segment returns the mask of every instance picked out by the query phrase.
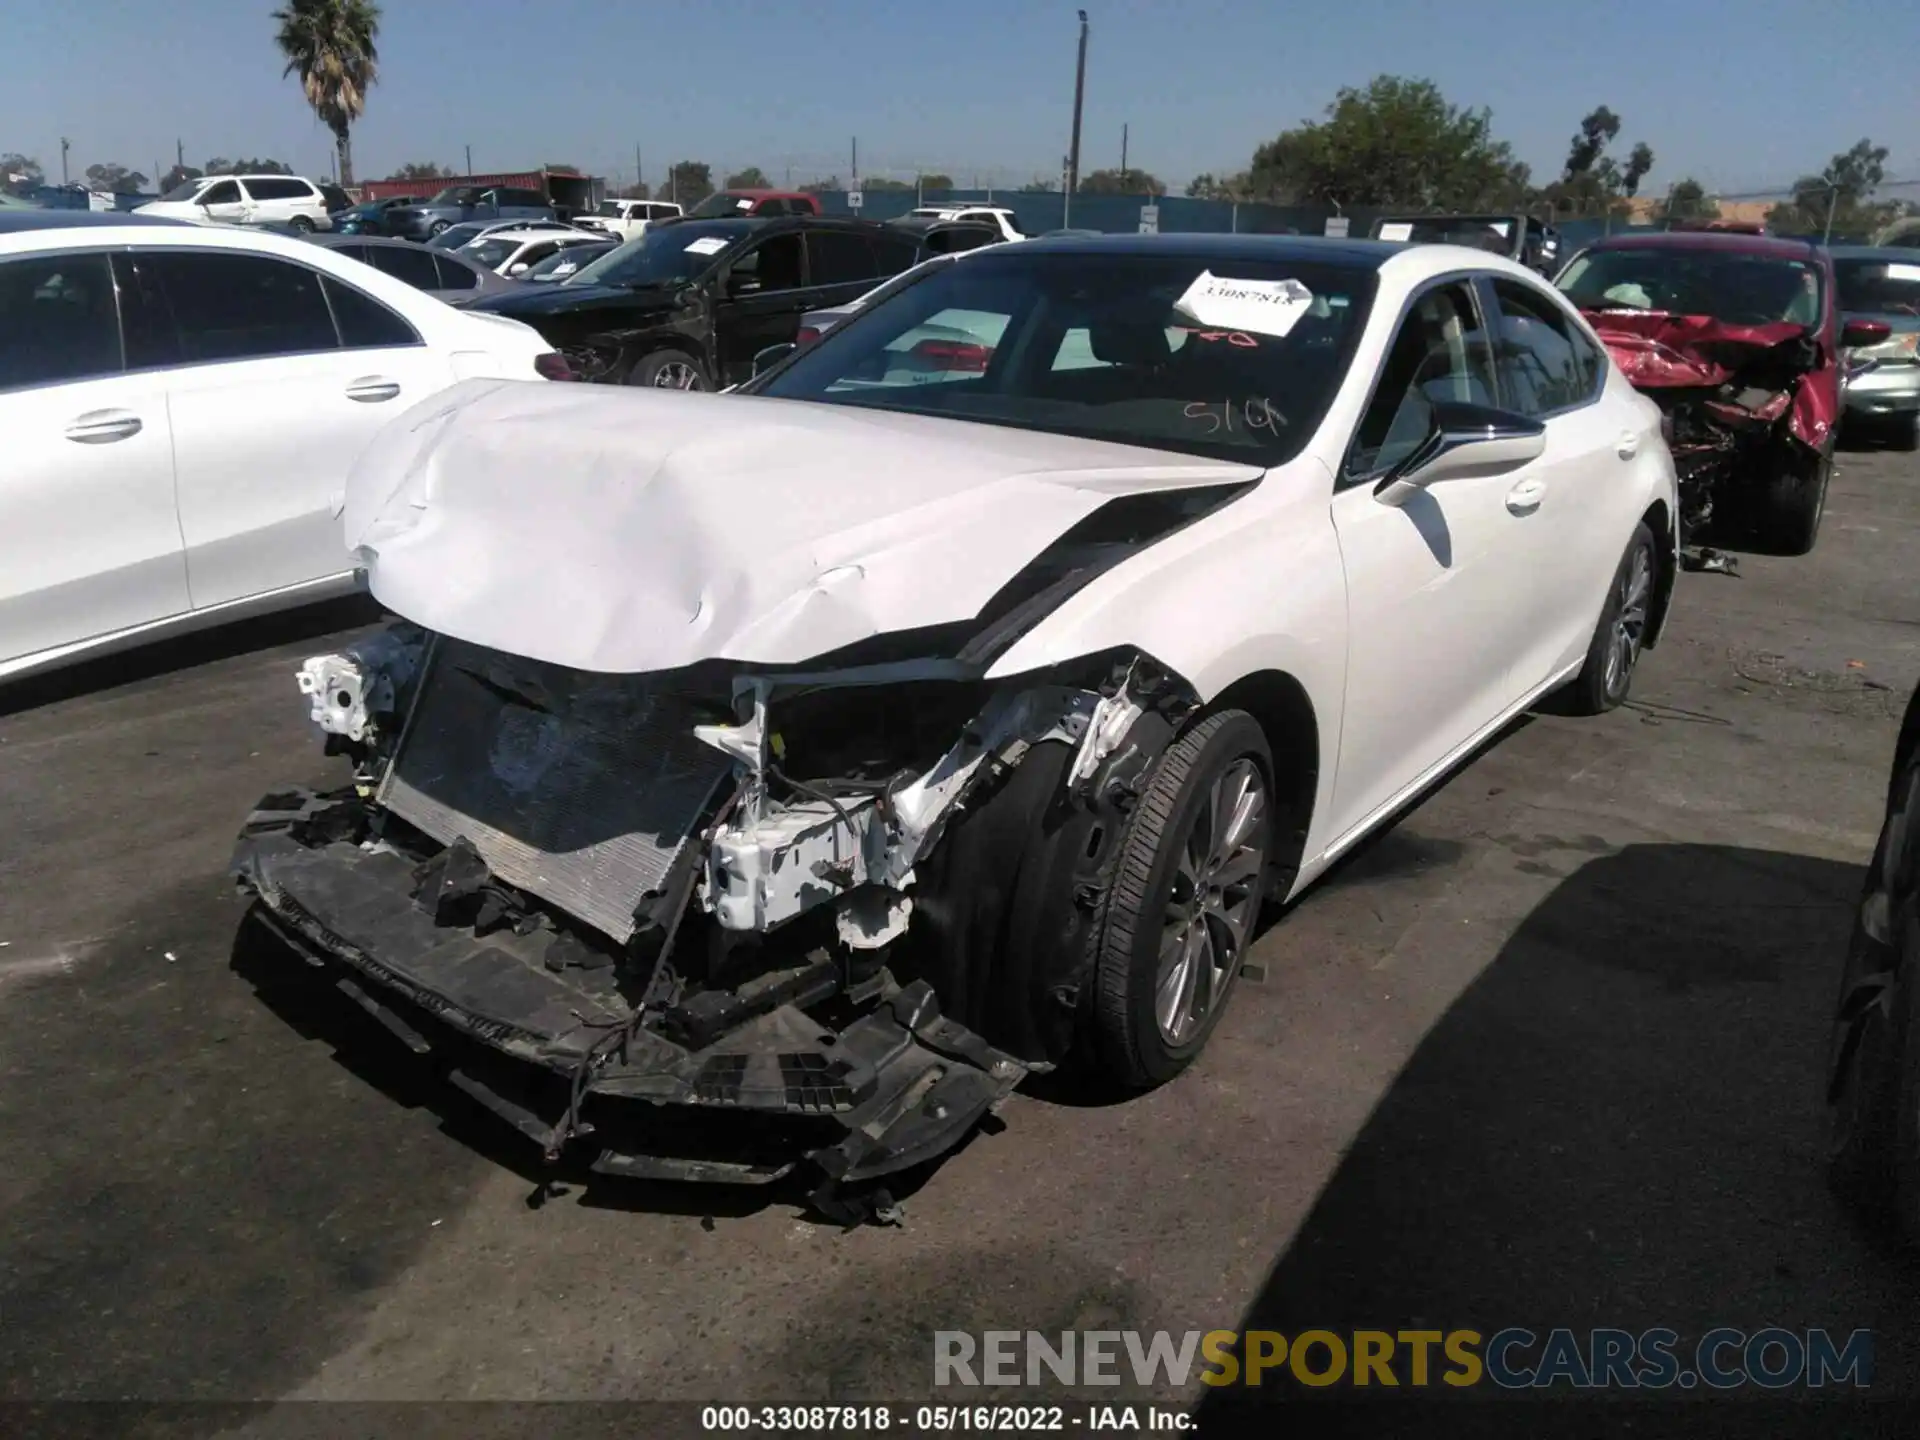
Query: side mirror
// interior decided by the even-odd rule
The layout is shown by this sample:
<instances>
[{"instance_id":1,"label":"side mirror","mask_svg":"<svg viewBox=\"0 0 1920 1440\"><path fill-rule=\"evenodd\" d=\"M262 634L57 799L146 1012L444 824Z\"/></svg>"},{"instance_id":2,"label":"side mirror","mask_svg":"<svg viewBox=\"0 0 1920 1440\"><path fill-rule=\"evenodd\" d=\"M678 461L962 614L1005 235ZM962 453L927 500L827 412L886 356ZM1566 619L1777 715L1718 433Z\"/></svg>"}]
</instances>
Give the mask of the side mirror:
<instances>
[{"instance_id":1,"label":"side mirror","mask_svg":"<svg viewBox=\"0 0 1920 1440\"><path fill-rule=\"evenodd\" d=\"M1429 486L1445 480L1497 474L1527 464L1543 455L1546 442L1544 422L1501 409L1459 402L1433 402L1429 430L1424 442L1381 482L1374 493L1381 502L1398 507Z\"/></svg>"},{"instance_id":2,"label":"side mirror","mask_svg":"<svg viewBox=\"0 0 1920 1440\"><path fill-rule=\"evenodd\" d=\"M729 273L726 284L726 294L731 298L757 293L762 287L760 280L751 272Z\"/></svg>"},{"instance_id":3,"label":"side mirror","mask_svg":"<svg viewBox=\"0 0 1920 1440\"><path fill-rule=\"evenodd\" d=\"M509 277L518 276L526 272L530 268L527 263L521 262L510 266L507 272Z\"/></svg>"},{"instance_id":4,"label":"side mirror","mask_svg":"<svg viewBox=\"0 0 1920 1440\"><path fill-rule=\"evenodd\" d=\"M1859 318L1846 320L1842 330L1841 343L1843 349L1864 348L1879 344L1890 338L1891 326L1883 321Z\"/></svg>"},{"instance_id":5,"label":"side mirror","mask_svg":"<svg viewBox=\"0 0 1920 1440\"><path fill-rule=\"evenodd\" d=\"M793 343L782 343L766 347L754 355L752 375L756 378L791 355L798 347Z\"/></svg>"}]
</instances>

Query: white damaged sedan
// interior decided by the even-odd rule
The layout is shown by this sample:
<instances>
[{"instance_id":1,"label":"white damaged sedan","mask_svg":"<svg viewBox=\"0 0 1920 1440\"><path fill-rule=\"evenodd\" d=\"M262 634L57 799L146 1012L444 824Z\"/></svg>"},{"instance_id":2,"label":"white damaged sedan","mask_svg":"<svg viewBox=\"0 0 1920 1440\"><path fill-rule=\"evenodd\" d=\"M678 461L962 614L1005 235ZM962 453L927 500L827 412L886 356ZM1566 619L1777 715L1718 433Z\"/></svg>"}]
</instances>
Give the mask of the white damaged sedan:
<instances>
[{"instance_id":1,"label":"white damaged sedan","mask_svg":"<svg viewBox=\"0 0 1920 1440\"><path fill-rule=\"evenodd\" d=\"M1248 237L1044 238L937 265L729 396L472 381L417 407L387 430L350 479L345 524L374 594L404 621L355 651L311 659L299 677L330 747L354 767L338 790L269 795L247 822L234 863L260 918L418 1051L445 1054L458 1084L557 1158L573 1149L606 1173L757 1183L809 1165L833 1197L945 1151L1031 1072L1067 1065L1122 1090L1163 1083L1199 1054L1230 998L1264 902L1288 900L1530 705L1594 713L1618 705L1664 618L1677 567L1675 479L1656 408L1622 378L1577 313L1522 267L1474 250Z\"/></svg>"}]
</instances>

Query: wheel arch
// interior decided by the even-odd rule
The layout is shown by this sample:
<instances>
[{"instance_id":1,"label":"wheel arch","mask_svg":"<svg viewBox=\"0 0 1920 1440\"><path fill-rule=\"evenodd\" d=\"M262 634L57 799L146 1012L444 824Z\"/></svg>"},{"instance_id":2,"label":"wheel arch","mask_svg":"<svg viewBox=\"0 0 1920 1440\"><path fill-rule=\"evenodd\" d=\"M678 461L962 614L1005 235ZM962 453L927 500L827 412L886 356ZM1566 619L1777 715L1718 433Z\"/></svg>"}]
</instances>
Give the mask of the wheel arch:
<instances>
[{"instance_id":1,"label":"wheel arch","mask_svg":"<svg viewBox=\"0 0 1920 1440\"><path fill-rule=\"evenodd\" d=\"M1306 686L1295 676L1283 670L1267 669L1248 673L1226 686L1195 715L1197 719L1226 709L1241 709L1251 715L1262 728L1274 761L1273 781L1276 803L1285 818L1276 828L1273 864L1277 882L1271 894L1283 900L1290 892L1303 862L1321 779L1321 725Z\"/></svg>"}]
</instances>

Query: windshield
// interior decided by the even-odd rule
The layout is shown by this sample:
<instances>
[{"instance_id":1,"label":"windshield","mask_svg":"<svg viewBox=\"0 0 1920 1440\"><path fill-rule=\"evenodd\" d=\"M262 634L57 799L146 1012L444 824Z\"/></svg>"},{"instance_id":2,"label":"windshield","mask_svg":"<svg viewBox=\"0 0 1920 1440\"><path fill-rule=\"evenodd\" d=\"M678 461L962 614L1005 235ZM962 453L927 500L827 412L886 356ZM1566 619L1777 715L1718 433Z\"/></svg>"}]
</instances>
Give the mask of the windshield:
<instances>
[{"instance_id":1,"label":"windshield","mask_svg":"<svg viewBox=\"0 0 1920 1440\"><path fill-rule=\"evenodd\" d=\"M451 226L430 240L429 244L437 248L452 249L461 248L481 235L488 227L482 222L468 222L459 225Z\"/></svg>"},{"instance_id":2,"label":"windshield","mask_svg":"<svg viewBox=\"0 0 1920 1440\"><path fill-rule=\"evenodd\" d=\"M472 187L448 187L435 194L429 203L459 205L471 203L476 193Z\"/></svg>"},{"instance_id":3,"label":"windshield","mask_svg":"<svg viewBox=\"0 0 1920 1440\"><path fill-rule=\"evenodd\" d=\"M613 200L602 200L594 213L598 216L612 218L620 218L623 213L621 202Z\"/></svg>"},{"instance_id":4,"label":"windshield","mask_svg":"<svg viewBox=\"0 0 1920 1440\"><path fill-rule=\"evenodd\" d=\"M1818 271L1811 262L1740 252L1675 246L1589 250L1574 258L1555 282L1574 304L1585 310L1641 310L1710 317L1728 324L1751 325L1790 323L1811 327L1820 323L1821 305Z\"/></svg>"},{"instance_id":5,"label":"windshield","mask_svg":"<svg viewBox=\"0 0 1920 1440\"><path fill-rule=\"evenodd\" d=\"M165 192L159 199L169 202L190 202L209 182L205 179L194 179L182 183Z\"/></svg>"},{"instance_id":6,"label":"windshield","mask_svg":"<svg viewBox=\"0 0 1920 1440\"><path fill-rule=\"evenodd\" d=\"M714 223L684 222L658 229L651 228L581 270L573 279L581 283L597 283L631 287L667 284L694 278L712 266L719 254L750 232L750 227L737 223Z\"/></svg>"},{"instance_id":7,"label":"windshield","mask_svg":"<svg viewBox=\"0 0 1920 1440\"><path fill-rule=\"evenodd\" d=\"M490 269L497 268L524 245L524 241L489 237L475 241L459 247L459 253Z\"/></svg>"},{"instance_id":8,"label":"windshield","mask_svg":"<svg viewBox=\"0 0 1920 1440\"><path fill-rule=\"evenodd\" d=\"M613 247L596 245L566 247L533 265L518 278L536 281L560 281L570 279L592 260L608 252Z\"/></svg>"},{"instance_id":9,"label":"windshield","mask_svg":"<svg viewBox=\"0 0 1920 1440\"><path fill-rule=\"evenodd\" d=\"M863 307L755 388L768 396L940 416L1267 465L1290 459L1316 430L1348 366L1374 296L1373 272L1319 263L1194 256L1010 254L996 250L931 269L917 282ZM1258 303L1188 300L1207 270L1219 281L1241 281Z\"/></svg>"},{"instance_id":10,"label":"windshield","mask_svg":"<svg viewBox=\"0 0 1920 1440\"><path fill-rule=\"evenodd\" d=\"M1853 314L1920 316L1920 254L1912 263L1879 259L1838 259L1835 263L1840 308Z\"/></svg>"},{"instance_id":11,"label":"windshield","mask_svg":"<svg viewBox=\"0 0 1920 1440\"><path fill-rule=\"evenodd\" d=\"M1450 216L1381 221L1377 228L1377 238L1390 242L1461 245L1508 255L1513 249L1516 227L1514 216Z\"/></svg>"},{"instance_id":12,"label":"windshield","mask_svg":"<svg viewBox=\"0 0 1920 1440\"><path fill-rule=\"evenodd\" d=\"M756 202L756 197L717 191L686 213L692 218L713 218L735 215L744 215L751 211Z\"/></svg>"}]
</instances>

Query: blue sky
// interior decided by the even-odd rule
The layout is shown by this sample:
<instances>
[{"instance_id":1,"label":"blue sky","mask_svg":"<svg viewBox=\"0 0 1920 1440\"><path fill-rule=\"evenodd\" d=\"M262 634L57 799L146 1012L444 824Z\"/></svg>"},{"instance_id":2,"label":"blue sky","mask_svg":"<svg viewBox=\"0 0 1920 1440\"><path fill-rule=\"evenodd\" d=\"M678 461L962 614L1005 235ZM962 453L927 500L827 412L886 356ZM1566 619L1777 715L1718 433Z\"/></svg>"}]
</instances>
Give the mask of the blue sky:
<instances>
[{"instance_id":1,"label":"blue sky","mask_svg":"<svg viewBox=\"0 0 1920 1440\"><path fill-rule=\"evenodd\" d=\"M1242 168L1256 143L1323 109L1338 88L1386 72L1434 78L1454 103L1491 106L1496 129L1537 172L1557 171L1581 113L1604 102L1624 118L1619 151L1644 138L1659 156L1649 191L1689 172L1726 194L1788 181L1865 135L1893 148L1889 175L1920 178L1913 98L1920 73L1920 0L1613 0L1605 6L1540 4L1540 0L1352 0L1320 7L1272 0L1093 0L1082 169L1118 164L1122 123L1131 124L1130 161L1177 187L1198 171ZM757 163L777 181L846 172L849 137L859 137L862 172L910 175L917 167L1005 184L1058 170L1070 124L1076 5L1000 0L465 0L386 0L380 78L355 144L362 178L415 159L498 170L562 161L627 180L638 141L650 180L683 155L729 170ZM183 139L189 164L242 153L277 157L312 175L330 168L330 146L272 49L271 0L61 0L13 7L0 57L0 151L23 150L58 175L60 136L70 138L73 173L104 160L148 171Z\"/></svg>"}]
</instances>

